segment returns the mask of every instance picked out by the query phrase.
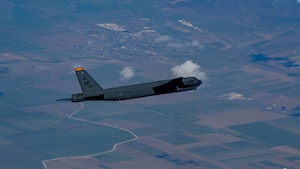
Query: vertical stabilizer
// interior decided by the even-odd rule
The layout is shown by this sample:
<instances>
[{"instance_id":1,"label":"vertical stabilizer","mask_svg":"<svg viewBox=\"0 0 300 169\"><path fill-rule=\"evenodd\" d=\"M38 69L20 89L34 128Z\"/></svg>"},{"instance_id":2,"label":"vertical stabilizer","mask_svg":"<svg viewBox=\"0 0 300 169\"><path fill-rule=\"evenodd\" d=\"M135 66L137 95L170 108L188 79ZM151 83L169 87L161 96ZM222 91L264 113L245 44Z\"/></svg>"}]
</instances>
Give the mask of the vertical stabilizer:
<instances>
[{"instance_id":1,"label":"vertical stabilizer","mask_svg":"<svg viewBox=\"0 0 300 169\"><path fill-rule=\"evenodd\" d=\"M83 67L78 67L74 69L75 71L79 82L83 93L90 93L100 91L104 89L88 74Z\"/></svg>"}]
</instances>

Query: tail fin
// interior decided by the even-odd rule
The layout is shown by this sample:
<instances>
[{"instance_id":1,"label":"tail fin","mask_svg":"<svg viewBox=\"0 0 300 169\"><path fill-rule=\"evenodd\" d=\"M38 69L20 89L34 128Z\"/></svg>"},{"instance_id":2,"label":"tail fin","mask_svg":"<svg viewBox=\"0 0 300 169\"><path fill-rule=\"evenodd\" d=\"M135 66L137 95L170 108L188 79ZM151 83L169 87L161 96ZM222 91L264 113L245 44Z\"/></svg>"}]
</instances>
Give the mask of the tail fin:
<instances>
[{"instance_id":1,"label":"tail fin","mask_svg":"<svg viewBox=\"0 0 300 169\"><path fill-rule=\"evenodd\" d=\"M93 79L83 67L78 67L74 69L75 71L79 82L83 93L87 93L96 92L104 89Z\"/></svg>"}]
</instances>

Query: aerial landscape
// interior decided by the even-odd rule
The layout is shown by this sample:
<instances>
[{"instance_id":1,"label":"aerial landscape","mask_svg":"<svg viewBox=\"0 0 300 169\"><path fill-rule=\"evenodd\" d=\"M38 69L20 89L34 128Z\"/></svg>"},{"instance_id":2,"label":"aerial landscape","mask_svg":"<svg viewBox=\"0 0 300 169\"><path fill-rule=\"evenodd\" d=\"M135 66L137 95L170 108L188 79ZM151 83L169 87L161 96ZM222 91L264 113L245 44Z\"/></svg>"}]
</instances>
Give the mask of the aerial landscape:
<instances>
[{"instance_id":1,"label":"aerial landscape","mask_svg":"<svg viewBox=\"0 0 300 169\"><path fill-rule=\"evenodd\" d=\"M245 1L223 0L147 0L143 1L127 0L54 0L50 1L28 0L1 0L0 5L0 138L0 168L11 169L27 168L40 169L117 169L121 168L178 169L224 169L240 168L247 169L296 169L300 167L300 0L259 0ZM104 89L192 76L203 82L196 90L118 101L106 101L92 100L81 102L71 102L72 94L82 92L73 68L84 67Z\"/></svg>"}]
</instances>

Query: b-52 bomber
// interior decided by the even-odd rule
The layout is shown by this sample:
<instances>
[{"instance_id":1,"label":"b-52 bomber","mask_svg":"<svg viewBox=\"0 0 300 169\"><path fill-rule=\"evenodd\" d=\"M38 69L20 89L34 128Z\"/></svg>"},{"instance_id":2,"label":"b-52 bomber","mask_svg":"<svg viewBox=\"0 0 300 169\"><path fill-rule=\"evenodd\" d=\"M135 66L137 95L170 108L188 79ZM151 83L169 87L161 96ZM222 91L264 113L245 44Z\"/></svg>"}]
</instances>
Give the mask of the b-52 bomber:
<instances>
[{"instance_id":1,"label":"b-52 bomber","mask_svg":"<svg viewBox=\"0 0 300 169\"><path fill-rule=\"evenodd\" d=\"M83 67L78 67L74 69L76 73L78 80L82 90L82 93L72 94L72 102L78 102L88 100L110 100L114 101L130 99L149 96L178 92L186 91L191 90L196 90L199 85L203 82L194 77L180 77L168 80L163 80L152 82L119 87L104 89L93 79Z\"/></svg>"}]
</instances>

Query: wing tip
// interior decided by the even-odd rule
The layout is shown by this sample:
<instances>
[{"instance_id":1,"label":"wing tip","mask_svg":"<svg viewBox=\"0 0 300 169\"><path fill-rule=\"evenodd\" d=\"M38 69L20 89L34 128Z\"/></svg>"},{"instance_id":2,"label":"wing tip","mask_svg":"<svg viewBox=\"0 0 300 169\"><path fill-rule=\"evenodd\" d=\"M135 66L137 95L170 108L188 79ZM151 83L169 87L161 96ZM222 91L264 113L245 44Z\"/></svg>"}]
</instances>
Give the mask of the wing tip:
<instances>
[{"instance_id":1,"label":"wing tip","mask_svg":"<svg viewBox=\"0 0 300 169\"><path fill-rule=\"evenodd\" d=\"M74 68L75 71L79 71L86 70L82 67L78 67Z\"/></svg>"}]
</instances>

